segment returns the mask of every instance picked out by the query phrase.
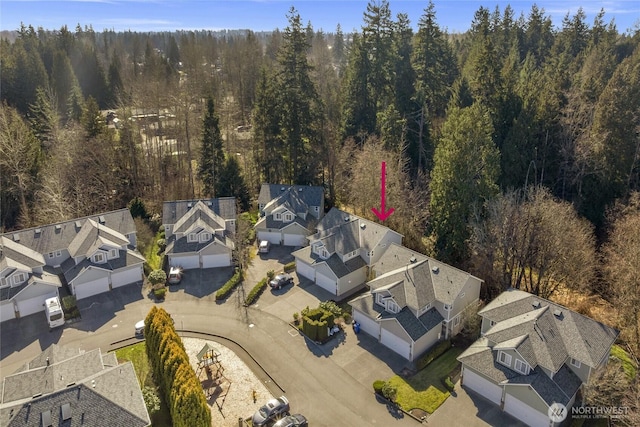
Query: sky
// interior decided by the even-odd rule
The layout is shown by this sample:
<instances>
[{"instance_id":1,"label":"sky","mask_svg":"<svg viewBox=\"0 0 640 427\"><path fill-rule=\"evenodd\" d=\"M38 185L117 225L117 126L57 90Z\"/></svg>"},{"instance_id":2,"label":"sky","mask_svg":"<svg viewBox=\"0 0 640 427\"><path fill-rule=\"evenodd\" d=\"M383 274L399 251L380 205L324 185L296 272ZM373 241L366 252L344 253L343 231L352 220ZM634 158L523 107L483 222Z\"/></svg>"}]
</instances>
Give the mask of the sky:
<instances>
[{"instance_id":1,"label":"sky","mask_svg":"<svg viewBox=\"0 0 640 427\"><path fill-rule=\"evenodd\" d=\"M287 12L293 6L297 9L304 23L310 22L315 30L334 32L338 23L344 32L360 31L368 1L364 0L186 0L80 0L54 1L20 0L0 0L0 30L17 30L21 23L54 31L66 25L72 29L79 23L82 27L90 25L97 31L106 29L146 32L151 31L249 29L256 31L268 31L287 27ZM560 28L563 17L568 13L573 16L580 6L585 11L589 26L600 9L605 9L605 23L614 19L619 32L640 28L640 0L595 1L589 0L541 0L535 2L539 8L543 8L556 27ZM501 1L434 0L438 25L450 32L463 32L469 29L475 11L481 6L494 10L497 5L502 12L509 3L514 10L517 18L522 12L527 16L534 2L521 0ZM415 28L429 0L390 0L391 14L406 13Z\"/></svg>"}]
</instances>

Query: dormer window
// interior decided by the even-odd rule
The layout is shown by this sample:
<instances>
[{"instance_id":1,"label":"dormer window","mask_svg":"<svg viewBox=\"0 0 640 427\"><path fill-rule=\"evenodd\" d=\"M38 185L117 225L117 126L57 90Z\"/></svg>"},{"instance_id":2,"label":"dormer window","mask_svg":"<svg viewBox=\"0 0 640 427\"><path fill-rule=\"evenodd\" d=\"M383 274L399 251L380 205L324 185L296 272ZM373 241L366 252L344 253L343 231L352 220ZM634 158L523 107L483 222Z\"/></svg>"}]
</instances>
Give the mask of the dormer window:
<instances>
[{"instance_id":1,"label":"dormer window","mask_svg":"<svg viewBox=\"0 0 640 427\"><path fill-rule=\"evenodd\" d=\"M326 248L322 247L320 251L320 256L325 259L329 257L329 254Z\"/></svg>"},{"instance_id":2,"label":"dormer window","mask_svg":"<svg viewBox=\"0 0 640 427\"><path fill-rule=\"evenodd\" d=\"M285 222L289 222L293 221L294 217L293 214L289 213L286 213L284 216L284 220Z\"/></svg>"},{"instance_id":3,"label":"dormer window","mask_svg":"<svg viewBox=\"0 0 640 427\"><path fill-rule=\"evenodd\" d=\"M197 242L197 235L194 233L189 233L187 237L187 241L190 242Z\"/></svg>"},{"instance_id":4,"label":"dormer window","mask_svg":"<svg viewBox=\"0 0 640 427\"><path fill-rule=\"evenodd\" d=\"M97 253L93 255L95 256L92 257L92 261L97 264L100 264L106 262L104 254L100 252Z\"/></svg>"},{"instance_id":5,"label":"dormer window","mask_svg":"<svg viewBox=\"0 0 640 427\"><path fill-rule=\"evenodd\" d=\"M8 286L8 284L6 278L2 277L4 278L0 278L0 288L2 288Z\"/></svg>"},{"instance_id":6,"label":"dormer window","mask_svg":"<svg viewBox=\"0 0 640 427\"><path fill-rule=\"evenodd\" d=\"M118 257L118 249L110 249L109 254L109 259L113 259Z\"/></svg>"},{"instance_id":7,"label":"dormer window","mask_svg":"<svg viewBox=\"0 0 640 427\"><path fill-rule=\"evenodd\" d=\"M573 367L577 368L580 368L581 366L581 362L573 358L570 359L570 363Z\"/></svg>"},{"instance_id":8,"label":"dormer window","mask_svg":"<svg viewBox=\"0 0 640 427\"><path fill-rule=\"evenodd\" d=\"M498 361L502 364L508 367L511 367L511 364L512 356L502 351L499 351L498 356Z\"/></svg>"},{"instance_id":9,"label":"dormer window","mask_svg":"<svg viewBox=\"0 0 640 427\"><path fill-rule=\"evenodd\" d=\"M26 279L26 275L23 273L21 272L14 274L13 279L14 285L18 285L23 283Z\"/></svg>"},{"instance_id":10,"label":"dormer window","mask_svg":"<svg viewBox=\"0 0 640 427\"><path fill-rule=\"evenodd\" d=\"M431 307L431 303L429 303L418 311L418 317L427 312Z\"/></svg>"},{"instance_id":11,"label":"dormer window","mask_svg":"<svg viewBox=\"0 0 640 427\"><path fill-rule=\"evenodd\" d=\"M279 212L274 215L275 219L276 220L281 221L282 219L282 214Z\"/></svg>"},{"instance_id":12,"label":"dormer window","mask_svg":"<svg viewBox=\"0 0 640 427\"><path fill-rule=\"evenodd\" d=\"M382 293L377 293L376 296L376 300L377 304L385 306L383 305L385 305L384 301L384 297L383 297Z\"/></svg>"},{"instance_id":13,"label":"dormer window","mask_svg":"<svg viewBox=\"0 0 640 427\"><path fill-rule=\"evenodd\" d=\"M205 232L204 232L200 234L200 242L206 242L210 240L211 238L211 233Z\"/></svg>"},{"instance_id":14,"label":"dormer window","mask_svg":"<svg viewBox=\"0 0 640 427\"><path fill-rule=\"evenodd\" d=\"M515 360L514 368L516 371L525 375L528 375L529 371L529 368L527 363L519 359Z\"/></svg>"},{"instance_id":15,"label":"dormer window","mask_svg":"<svg viewBox=\"0 0 640 427\"><path fill-rule=\"evenodd\" d=\"M399 306L391 299L390 298L387 302L386 309L391 313L398 313L399 311Z\"/></svg>"}]
</instances>

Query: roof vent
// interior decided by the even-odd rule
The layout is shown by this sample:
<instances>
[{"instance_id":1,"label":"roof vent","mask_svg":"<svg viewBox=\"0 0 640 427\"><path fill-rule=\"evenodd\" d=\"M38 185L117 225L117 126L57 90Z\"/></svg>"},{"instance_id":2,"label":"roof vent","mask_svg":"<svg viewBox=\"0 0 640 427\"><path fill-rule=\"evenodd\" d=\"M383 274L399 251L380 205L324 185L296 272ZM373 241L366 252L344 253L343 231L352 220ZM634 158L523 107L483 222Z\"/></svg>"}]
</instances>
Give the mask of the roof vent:
<instances>
[{"instance_id":1,"label":"roof vent","mask_svg":"<svg viewBox=\"0 0 640 427\"><path fill-rule=\"evenodd\" d=\"M42 230L41 228L36 228L35 230L35 234L36 236L40 234L41 234Z\"/></svg>"},{"instance_id":2,"label":"roof vent","mask_svg":"<svg viewBox=\"0 0 640 427\"><path fill-rule=\"evenodd\" d=\"M300 192L302 192L303 188L301 187L297 190Z\"/></svg>"},{"instance_id":3,"label":"roof vent","mask_svg":"<svg viewBox=\"0 0 640 427\"><path fill-rule=\"evenodd\" d=\"M91 384L94 389L96 384L95 379L94 378L93 380L92 378Z\"/></svg>"},{"instance_id":4,"label":"roof vent","mask_svg":"<svg viewBox=\"0 0 640 427\"><path fill-rule=\"evenodd\" d=\"M562 319L563 317L563 312L561 310L557 309L555 310L554 310L553 314L558 318Z\"/></svg>"},{"instance_id":5,"label":"roof vent","mask_svg":"<svg viewBox=\"0 0 640 427\"><path fill-rule=\"evenodd\" d=\"M281 191L285 191L285 187L281 187L280 189Z\"/></svg>"},{"instance_id":6,"label":"roof vent","mask_svg":"<svg viewBox=\"0 0 640 427\"><path fill-rule=\"evenodd\" d=\"M62 420L65 421L71 419L71 408L70 403L66 403L61 406L61 410Z\"/></svg>"},{"instance_id":7,"label":"roof vent","mask_svg":"<svg viewBox=\"0 0 640 427\"><path fill-rule=\"evenodd\" d=\"M61 229L61 225L60 224L56 224L55 226L55 230L58 231L62 230Z\"/></svg>"},{"instance_id":8,"label":"roof vent","mask_svg":"<svg viewBox=\"0 0 640 427\"><path fill-rule=\"evenodd\" d=\"M410 258L410 263L415 263L417 262L417 258L416 257L412 255Z\"/></svg>"},{"instance_id":9,"label":"roof vent","mask_svg":"<svg viewBox=\"0 0 640 427\"><path fill-rule=\"evenodd\" d=\"M41 423L42 427L49 427L53 426L51 414L50 410L41 413Z\"/></svg>"},{"instance_id":10,"label":"roof vent","mask_svg":"<svg viewBox=\"0 0 640 427\"><path fill-rule=\"evenodd\" d=\"M360 228L364 230L366 228L366 224L364 223L360 223Z\"/></svg>"},{"instance_id":11,"label":"roof vent","mask_svg":"<svg viewBox=\"0 0 640 427\"><path fill-rule=\"evenodd\" d=\"M13 235L13 238L15 242L19 242L20 240L20 235L17 233Z\"/></svg>"},{"instance_id":12,"label":"roof vent","mask_svg":"<svg viewBox=\"0 0 640 427\"><path fill-rule=\"evenodd\" d=\"M191 208L193 204L190 202L187 204L187 208L190 209Z\"/></svg>"},{"instance_id":13,"label":"roof vent","mask_svg":"<svg viewBox=\"0 0 640 427\"><path fill-rule=\"evenodd\" d=\"M76 385L76 383L74 382L72 382L66 385L67 389L68 387L72 387Z\"/></svg>"},{"instance_id":14,"label":"roof vent","mask_svg":"<svg viewBox=\"0 0 640 427\"><path fill-rule=\"evenodd\" d=\"M439 272L439 268L438 266L434 266L431 268L433 273L437 274Z\"/></svg>"},{"instance_id":15,"label":"roof vent","mask_svg":"<svg viewBox=\"0 0 640 427\"><path fill-rule=\"evenodd\" d=\"M78 229L80 229L82 225L80 221L75 221L75 227Z\"/></svg>"},{"instance_id":16,"label":"roof vent","mask_svg":"<svg viewBox=\"0 0 640 427\"><path fill-rule=\"evenodd\" d=\"M207 201L207 206L211 207L212 206L212 202L211 201Z\"/></svg>"},{"instance_id":17,"label":"roof vent","mask_svg":"<svg viewBox=\"0 0 640 427\"><path fill-rule=\"evenodd\" d=\"M537 300L532 303L533 308L537 309L541 307L541 305L540 301L537 301Z\"/></svg>"},{"instance_id":18,"label":"roof vent","mask_svg":"<svg viewBox=\"0 0 640 427\"><path fill-rule=\"evenodd\" d=\"M350 218L348 215L344 217L344 221L349 221L350 219Z\"/></svg>"},{"instance_id":19,"label":"roof vent","mask_svg":"<svg viewBox=\"0 0 640 427\"><path fill-rule=\"evenodd\" d=\"M36 394L35 394L31 397L34 399L38 398L42 396L42 393L38 393Z\"/></svg>"},{"instance_id":20,"label":"roof vent","mask_svg":"<svg viewBox=\"0 0 640 427\"><path fill-rule=\"evenodd\" d=\"M100 217L99 215L98 221L99 219L99 223L104 224L105 224L106 220L105 222L105 218L102 214Z\"/></svg>"}]
</instances>

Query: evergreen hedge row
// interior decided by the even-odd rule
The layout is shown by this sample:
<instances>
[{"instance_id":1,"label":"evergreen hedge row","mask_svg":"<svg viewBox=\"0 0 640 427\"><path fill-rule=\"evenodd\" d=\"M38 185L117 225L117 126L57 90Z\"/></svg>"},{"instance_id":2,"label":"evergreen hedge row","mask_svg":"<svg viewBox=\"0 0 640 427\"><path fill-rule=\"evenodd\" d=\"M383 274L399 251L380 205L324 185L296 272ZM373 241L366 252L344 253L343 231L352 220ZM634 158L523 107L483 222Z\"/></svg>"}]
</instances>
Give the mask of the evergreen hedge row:
<instances>
[{"instance_id":1,"label":"evergreen hedge row","mask_svg":"<svg viewBox=\"0 0 640 427\"><path fill-rule=\"evenodd\" d=\"M318 307L319 308L309 309L308 307L302 310L302 326L301 328L303 332L309 339L322 342L328 338L328 328L333 327L335 316L330 312Z\"/></svg>"},{"instance_id":2,"label":"evergreen hedge row","mask_svg":"<svg viewBox=\"0 0 640 427\"><path fill-rule=\"evenodd\" d=\"M243 276L241 270L236 270L235 274L216 292L215 296L216 300L221 300L226 298L235 288L238 284L242 282Z\"/></svg>"},{"instance_id":3,"label":"evergreen hedge row","mask_svg":"<svg viewBox=\"0 0 640 427\"><path fill-rule=\"evenodd\" d=\"M292 262L285 264L283 268L284 272L288 272L287 273L294 271L296 268L296 263L297 262L293 261Z\"/></svg>"},{"instance_id":4,"label":"evergreen hedge row","mask_svg":"<svg viewBox=\"0 0 640 427\"><path fill-rule=\"evenodd\" d=\"M451 347L451 340L447 340L439 343L431 350L423 356L419 358L416 364L416 369L420 370L428 366L431 362L444 353Z\"/></svg>"},{"instance_id":5,"label":"evergreen hedge row","mask_svg":"<svg viewBox=\"0 0 640 427\"><path fill-rule=\"evenodd\" d=\"M255 285L246 298L245 303L245 305L249 305L253 303L261 294L266 288L267 286L268 278L263 278L259 283Z\"/></svg>"},{"instance_id":6,"label":"evergreen hedge row","mask_svg":"<svg viewBox=\"0 0 640 427\"><path fill-rule=\"evenodd\" d=\"M190 364L189 359L181 340L175 331L171 317L165 310L154 306L150 311L145 319L145 336L147 357L149 359L154 378L164 396L169 408L174 427L211 427L211 414L201 385Z\"/></svg>"}]
</instances>

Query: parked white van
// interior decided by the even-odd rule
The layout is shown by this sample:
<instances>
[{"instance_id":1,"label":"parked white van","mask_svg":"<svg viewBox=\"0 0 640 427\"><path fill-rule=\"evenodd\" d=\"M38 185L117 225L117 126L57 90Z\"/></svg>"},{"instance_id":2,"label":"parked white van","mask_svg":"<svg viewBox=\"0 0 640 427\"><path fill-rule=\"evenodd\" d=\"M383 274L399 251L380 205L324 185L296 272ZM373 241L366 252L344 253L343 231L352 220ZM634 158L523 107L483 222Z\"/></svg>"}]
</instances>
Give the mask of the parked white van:
<instances>
[{"instance_id":1,"label":"parked white van","mask_svg":"<svg viewBox=\"0 0 640 427\"><path fill-rule=\"evenodd\" d=\"M268 253L270 248L270 242L267 240L262 240L261 242L260 240L258 251L260 253Z\"/></svg>"}]
</instances>

